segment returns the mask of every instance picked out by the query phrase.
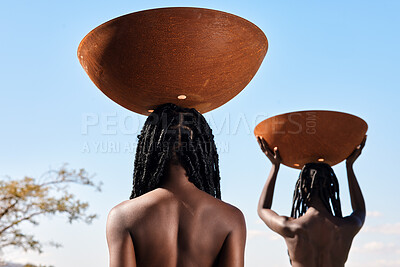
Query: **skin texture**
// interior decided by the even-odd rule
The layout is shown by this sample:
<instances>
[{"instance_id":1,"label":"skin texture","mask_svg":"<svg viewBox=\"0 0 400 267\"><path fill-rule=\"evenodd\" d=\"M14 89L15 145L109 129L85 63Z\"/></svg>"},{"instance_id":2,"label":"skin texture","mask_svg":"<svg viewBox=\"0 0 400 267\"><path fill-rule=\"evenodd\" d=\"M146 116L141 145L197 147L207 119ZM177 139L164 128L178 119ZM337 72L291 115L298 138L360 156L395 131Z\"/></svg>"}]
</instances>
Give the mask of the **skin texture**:
<instances>
[{"instance_id":1,"label":"skin texture","mask_svg":"<svg viewBox=\"0 0 400 267\"><path fill-rule=\"evenodd\" d=\"M305 214L299 218L295 219L290 217L280 216L271 209L275 184L281 161L278 149L271 150L265 140L261 137L257 137L260 146L262 150L272 163L272 167L269 176L261 194L258 206L258 214L268 227L279 234L284 238L288 248L288 252L293 266L298 267L343 267L347 259L350 248L354 237L360 230L365 220L366 212L364 199L353 170L353 164L360 154L366 142L366 137L363 141L346 160L346 165L351 202L353 210L352 214L344 218L334 217L325 207L317 194L311 196L311 203L309 208Z\"/></svg>"},{"instance_id":2,"label":"skin texture","mask_svg":"<svg viewBox=\"0 0 400 267\"><path fill-rule=\"evenodd\" d=\"M246 235L246 228L243 215L240 210L200 190L189 181L184 168L180 165L170 164L168 174L161 187L136 198L123 202L112 209L108 216L106 233L110 256L110 267L159 266L167 267L172 266L183 266L187 267L196 266L220 266L235 267L244 266L244 251Z\"/></svg>"}]
</instances>

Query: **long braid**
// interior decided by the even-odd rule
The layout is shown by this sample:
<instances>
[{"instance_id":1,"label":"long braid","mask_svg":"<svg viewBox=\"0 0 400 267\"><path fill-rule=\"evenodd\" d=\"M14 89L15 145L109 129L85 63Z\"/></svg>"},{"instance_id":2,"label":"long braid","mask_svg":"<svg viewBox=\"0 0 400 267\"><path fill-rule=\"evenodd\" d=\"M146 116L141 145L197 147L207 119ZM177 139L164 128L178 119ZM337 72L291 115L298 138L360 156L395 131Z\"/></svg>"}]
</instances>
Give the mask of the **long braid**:
<instances>
[{"instance_id":1,"label":"long braid","mask_svg":"<svg viewBox=\"0 0 400 267\"><path fill-rule=\"evenodd\" d=\"M322 163L308 163L303 167L295 186L295 189L293 195L293 201L291 213L291 218L298 218L305 214L309 207L312 195L316 190L319 197L328 211L333 215L341 218L342 216L341 206L339 194L339 186L337 178L332 168L328 164ZM292 263L288 249L288 254L291 266Z\"/></svg>"},{"instance_id":2,"label":"long braid","mask_svg":"<svg viewBox=\"0 0 400 267\"><path fill-rule=\"evenodd\" d=\"M339 194L339 186L337 178L331 167L325 163L308 163L303 168L296 183L295 190L293 196L293 201L291 213L291 217L296 218L300 217L308 210L312 194L313 196L315 191L326 208L333 215L337 217L342 217L341 204Z\"/></svg>"},{"instance_id":3,"label":"long braid","mask_svg":"<svg viewBox=\"0 0 400 267\"><path fill-rule=\"evenodd\" d=\"M217 198L221 199L220 186L220 178L218 164L218 156L212 131L205 119L199 112L194 109L189 109L180 107L173 104L164 104L153 111L147 119L138 138L138 142L134 164L133 187L130 199L134 198L144 194L160 186L163 178L166 174L169 162L176 162L182 165L188 175L189 179L195 186L204 191Z\"/></svg>"}]
</instances>

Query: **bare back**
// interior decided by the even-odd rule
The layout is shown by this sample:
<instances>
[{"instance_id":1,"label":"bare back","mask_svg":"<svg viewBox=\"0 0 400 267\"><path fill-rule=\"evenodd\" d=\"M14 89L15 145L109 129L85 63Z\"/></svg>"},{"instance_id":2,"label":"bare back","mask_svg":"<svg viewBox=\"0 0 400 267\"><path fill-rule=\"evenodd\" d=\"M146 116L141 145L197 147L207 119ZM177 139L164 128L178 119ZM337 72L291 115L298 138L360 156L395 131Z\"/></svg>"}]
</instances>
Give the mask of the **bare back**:
<instances>
[{"instance_id":1,"label":"bare back","mask_svg":"<svg viewBox=\"0 0 400 267\"><path fill-rule=\"evenodd\" d=\"M292 219L288 221L287 225L291 230L291 234L283 236L287 245L292 265L296 267L343 267L347 259L350 248L354 237L360 228L350 217L344 218L335 217L326 212L321 212L311 207L303 216L297 219Z\"/></svg>"},{"instance_id":2,"label":"bare back","mask_svg":"<svg viewBox=\"0 0 400 267\"><path fill-rule=\"evenodd\" d=\"M110 266L211 266L243 266L243 258L246 232L244 219L242 213L236 208L219 200L200 190L191 184L178 194L164 188L159 188L132 200L126 201L116 206L110 213L107 225L107 234L110 251L111 262ZM120 240L124 239L115 234L115 227L128 234L123 245ZM121 246L126 258L119 262L113 254L120 254ZM116 263L129 261L130 265Z\"/></svg>"},{"instance_id":3,"label":"bare back","mask_svg":"<svg viewBox=\"0 0 400 267\"><path fill-rule=\"evenodd\" d=\"M270 229L281 235L285 239L292 265L296 267L343 267L347 259L353 239L362 227L365 220L366 212L364 199L353 169L354 162L361 153L366 141L366 135L361 143L346 160L346 166L348 177L349 189L353 211L351 215L341 219L341 213L338 181L331 167L324 163L311 163L304 165L295 189L292 216L300 218L295 219L291 217L281 216L271 209L275 185L280 165L282 160L278 148L271 149L263 138L258 135L257 139L261 149L272 163L271 171L261 193L257 210L260 217ZM304 215L302 210L307 210ZM301 206L301 214L299 209Z\"/></svg>"}]
</instances>

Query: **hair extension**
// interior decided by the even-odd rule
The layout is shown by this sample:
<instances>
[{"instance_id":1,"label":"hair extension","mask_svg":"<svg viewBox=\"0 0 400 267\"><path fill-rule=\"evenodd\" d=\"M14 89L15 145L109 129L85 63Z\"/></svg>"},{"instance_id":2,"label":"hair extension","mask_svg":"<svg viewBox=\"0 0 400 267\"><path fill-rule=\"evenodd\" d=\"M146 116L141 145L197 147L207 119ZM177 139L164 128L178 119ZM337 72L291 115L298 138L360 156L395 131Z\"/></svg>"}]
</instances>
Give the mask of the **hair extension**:
<instances>
[{"instance_id":1,"label":"hair extension","mask_svg":"<svg viewBox=\"0 0 400 267\"><path fill-rule=\"evenodd\" d=\"M297 218L303 215L309 207L312 196L318 195L327 210L333 215L337 217L342 217L341 207L339 193L339 186L337 178L332 168L327 163L308 163L303 167L296 184L293 196L293 202L291 214L291 217Z\"/></svg>"},{"instance_id":2,"label":"hair extension","mask_svg":"<svg viewBox=\"0 0 400 267\"><path fill-rule=\"evenodd\" d=\"M138 142L134 164L133 187L130 199L135 198L159 187L164 177L167 173L169 163L180 164L185 169L190 181L198 188L219 199L221 198L220 187L220 177L218 163L218 156L212 131L205 119L197 110L179 107L173 104L164 104L155 109L149 116L145 122L140 135L138 137Z\"/></svg>"}]
</instances>

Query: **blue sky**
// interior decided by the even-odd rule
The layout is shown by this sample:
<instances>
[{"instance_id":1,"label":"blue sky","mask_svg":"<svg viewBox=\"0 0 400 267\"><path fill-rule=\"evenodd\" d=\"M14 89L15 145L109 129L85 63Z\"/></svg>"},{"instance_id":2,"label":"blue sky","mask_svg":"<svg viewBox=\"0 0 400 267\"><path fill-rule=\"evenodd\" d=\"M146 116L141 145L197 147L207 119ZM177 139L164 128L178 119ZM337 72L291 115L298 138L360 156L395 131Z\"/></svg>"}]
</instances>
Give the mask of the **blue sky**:
<instances>
[{"instance_id":1,"label":"blue sky","mask_svg":"<svg viewBox=\"0 0 400 267\"><path fill-rule=\"evenodd\" d=\"M25 226L43 241L55 240L62 242L65 247L58 249L47 247L42 255L14 250L6 250L2 257L13 261L52 264L58 267L77 266L107 266L108 254L105 239L105 221L109 209L130 196L136 136L146 117L131 113L105 97L89 79L79 64L76 53L79 42L91 29L108 20L124 14L145 9L170 6L189 6L211 8L235 14L250 20L264 31L269 41L269 49L263 64L250 84L235 98L224 106L206 114L214 131L220 154L223 200L238 206L245 214L248 230L246 254L246 266L289 266L284 241L261 223L256 214L256 204L271 165L260 151L252 131L257 122L266 117L295 110L323 109L348 112L363 118L369 125L367 144L362 155L355 165L355 170L365 197L369 215L363 229L355 239L347 266L400 266L400 215L398 211L400 181L398 171L397 153L400 148L398 137L400 130L400 83L399 20L400 3L396 1L163 1L142 1L2 1L0 11L0 91L0 128L0 177L38 176L50 168L57 168L67 161L72 168L84 167L104 183L103 192L98 193L86 188L73 187L73 191L82 199L91 202L90 210L101 215L92 225L78 224L68 225L63 218L43 218L39 227ZM277 182L273 208L281 214L289 215L292 194L298 171L282 166ZM334 167L340 183L343 210L346 215L351 212L345 169L343 163ZM87 118L99 121L96 125L86 127ZM120 151L110 150L110 145L121 145Z\"/></svg>"}]
</instances>

